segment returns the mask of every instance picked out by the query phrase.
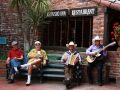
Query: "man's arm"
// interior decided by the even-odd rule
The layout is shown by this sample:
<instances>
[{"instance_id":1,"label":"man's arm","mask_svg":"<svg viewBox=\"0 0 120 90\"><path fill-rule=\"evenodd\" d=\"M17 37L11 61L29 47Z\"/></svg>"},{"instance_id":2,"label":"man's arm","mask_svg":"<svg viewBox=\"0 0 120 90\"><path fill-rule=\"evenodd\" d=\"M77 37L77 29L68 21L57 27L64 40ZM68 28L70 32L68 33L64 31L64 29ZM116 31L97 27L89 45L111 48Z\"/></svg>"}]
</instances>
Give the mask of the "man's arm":
<instances>
[{"instance_id":1,"label":"man's arm","mask_svg":"<svg viewBox=\"0 0 120 90\"><path fill-rule=\"evenodd\" d=\"M15 59L19 60L23 60L23 55L21 55L20 58L16 58L15 56Z\"/></svg>"},{"instance_id":2,"label":"man's arm","mask_svg":"<svg viewBox=\"0 0 120 90\"><path fill-rule=\"evenodd\" d=\"M9 64L10 60L10 57L8 57L6 61L6 64Z\"/></svg>"},{"instance_id":3,"label":"man's arm","mask_svg":"<svg viewBox=\"0 0 120 90\"><path fill-rule=\"evenodd\" d=\"M46 65L47 63L48 58L46 52L44 50L43 61L43 65Z\"/></svg>"},{"instance_id":4,"label":"man's arm","mask_svg":"<svg viewBox=\"0 0 120 90\"><path fill-rule=\"evenodd\" d=\"M67 57L66 53L64 53L61 59L61 62L66 62L67 61Z\"/></svg>"},{"instance_id":5,"label":"man's arm","mask_svg":"<svg viewBox=\"0 0 120 90\"><path fill-rule=\"evenodd\" d=\"M86 50L86 54L89 55L93 55L93 57L96 53L95 52L91 52L91 51L93 47L93 45L92 45Z\"/></svg>"}]
</instances>

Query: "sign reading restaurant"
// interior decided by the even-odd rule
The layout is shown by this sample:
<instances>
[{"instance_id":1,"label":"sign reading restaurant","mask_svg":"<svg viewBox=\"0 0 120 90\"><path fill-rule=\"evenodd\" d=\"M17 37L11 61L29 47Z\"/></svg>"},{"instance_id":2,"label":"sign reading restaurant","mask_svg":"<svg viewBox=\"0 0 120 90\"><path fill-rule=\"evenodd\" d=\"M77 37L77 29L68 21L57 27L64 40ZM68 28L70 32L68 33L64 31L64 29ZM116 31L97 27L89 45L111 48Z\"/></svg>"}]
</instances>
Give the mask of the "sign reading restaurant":
<instances>
[{"instance_id":1,"label":"sign reading restaurant","mask_svg":"<svg viewBox=\"0 0 120 90\"><path fill-rule=\"evenodd\" d=\"M47 17L64 17L68 15L68 10L66 9L62 10L56 10L50 11L47 15Z\"/></svg>"},{"instance_id":2,"label":"sign reading restaurant","mask_svg":"<svg viewBox=\"0 0 120 90\"><path fill-rule=\"evenodd\" d=\"M97 15L97 7L89 7L85 8L80 8L70 9L70 13L68 9L58 10L54 10L50 11L47 15L47 17L65 17L69 15L72 16L92 16Z\"/></svg>"},{"instance_id":3,"label":"sign reading restaurant","mask_svg":"<svg viewBox=\"0 0 120 90\"><path fill-rule=\"evenodd\" d=\"M70 11L70 15L73 16L90 16L97 15L97 8L95 7L90 7L86 8L81 8L71 9Z\"/></svg>"}]
</instances>

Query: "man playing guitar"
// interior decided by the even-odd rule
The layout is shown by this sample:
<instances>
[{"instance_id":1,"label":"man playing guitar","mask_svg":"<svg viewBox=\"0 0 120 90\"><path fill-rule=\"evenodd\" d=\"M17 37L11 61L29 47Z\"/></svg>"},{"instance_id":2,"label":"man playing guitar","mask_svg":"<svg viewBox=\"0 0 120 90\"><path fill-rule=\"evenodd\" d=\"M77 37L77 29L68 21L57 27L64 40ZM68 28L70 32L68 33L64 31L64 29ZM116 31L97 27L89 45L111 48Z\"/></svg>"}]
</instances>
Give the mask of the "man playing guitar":
<instances>
[{"instance_id":1,"label":"man playing guitar","mask_svg":"<svg viewBox=\"0 0 120 90\"><path fill-rule=\"evenodd\" d=\"M88 64L87 70L89 82L91 84L93 84L93 80L92 73L94 67L98 68L97 69L97 70L98 76L97 74L98 80L98 85L101 86L103 85L103 80L102 82L103 78L102 79L103 75L103 72L102 72L104 64L105 59L104 61L106 55L107 55L106 51L104 50L100 52L101 55L100 56L95 58L95 61L91 63L89 61ZM93 45L92 45L86 50L86 54L92 57L94 57L97 53L95 51L104 47L101 43L100 45L100 42L101 40L99 36L96 36L93 40Z\"/></svg>"}]
</instances>

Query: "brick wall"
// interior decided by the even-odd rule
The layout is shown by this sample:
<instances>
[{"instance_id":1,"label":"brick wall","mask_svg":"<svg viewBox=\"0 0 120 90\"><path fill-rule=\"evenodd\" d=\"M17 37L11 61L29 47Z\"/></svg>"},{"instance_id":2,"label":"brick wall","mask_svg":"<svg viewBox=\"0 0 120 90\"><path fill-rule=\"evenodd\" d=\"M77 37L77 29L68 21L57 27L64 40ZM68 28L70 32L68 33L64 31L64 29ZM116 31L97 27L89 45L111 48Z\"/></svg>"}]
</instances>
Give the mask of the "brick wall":
<instances>
[{"instance_id":1,"label":"brick wall","mask_svg":"<svg viewBox=\"0 0 120 90\"><path fill-rule=\"evenodd\" d=\"M6 73L6 66L5 61L1 60L0 61L0 77L5 77Z\"/></svg>"},{"instance_id":2,"label":"brick wall","mask_svg":"<svg viewBox=\"0 0 120 90\"><path fill-rule=\"evenodd\" d=\"M97 35L98 35L103 39L104 34L104 17L105 7L104 6L100 6L97 4L93 2L88 0L87 2L80 2L80 0L51 0L52 4L52 6L51 6L53 10L67 9L76 8L90 7L94 7L94 6L98 8L98 10L97 14L98 12L97 16L93 16L93 37ZM102 39L102 43L103 41Z\"/></svg>"},{"instance_id":3,"label":"brick wall","mask_svg":"<svg viewBox=\"0 0 120 90\"><path fill-rule=\"evenodd\" d=\"M116 80L116 82L120 83L120 51L112 51L108 53L108 60L107 61L110 67L109 77L117 79Z\"/></svg>"},{"instance_id":4,"label":"brick wall","mask_svg":"<svg viewBox=\"0 0 120 90\"><path fill-rule=\"evenodd\" d=\"M10 0L0 0L0 37L3 36L7 38L7 44L5 45L0 45L0 50L1 48L0 52L0 56L6 54L6 53L10 47L10 45L11 41L16 40L18 40L20 44L21 47L23 47L23 37L22 32L20 28L18 17L18 15L16 11L10 8L9 3L8 1Z\"/></svg>"}]
</instances>

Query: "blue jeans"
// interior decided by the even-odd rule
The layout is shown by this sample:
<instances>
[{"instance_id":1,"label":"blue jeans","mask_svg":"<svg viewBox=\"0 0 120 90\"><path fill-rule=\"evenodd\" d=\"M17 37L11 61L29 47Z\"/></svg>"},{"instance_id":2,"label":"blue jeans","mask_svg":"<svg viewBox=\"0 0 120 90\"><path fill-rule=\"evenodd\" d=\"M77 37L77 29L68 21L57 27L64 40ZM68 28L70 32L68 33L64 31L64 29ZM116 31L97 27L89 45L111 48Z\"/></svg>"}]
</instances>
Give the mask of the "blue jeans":
<instances>
[{"instance_id":1,"label":"blue jeans","mask_svg":"<svg viewBox=\"0 0 120 90\"><path fill-rule=\"evenodd\" d=\"M14 69L14 67L17 67L21 65L21 61L20 60L12 59L10 62L10 75L13 74L17 73L16 72Z\"/></svg>"}]
</instances>

